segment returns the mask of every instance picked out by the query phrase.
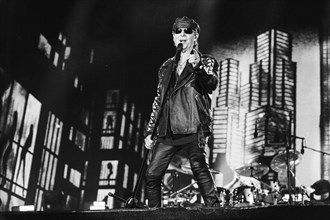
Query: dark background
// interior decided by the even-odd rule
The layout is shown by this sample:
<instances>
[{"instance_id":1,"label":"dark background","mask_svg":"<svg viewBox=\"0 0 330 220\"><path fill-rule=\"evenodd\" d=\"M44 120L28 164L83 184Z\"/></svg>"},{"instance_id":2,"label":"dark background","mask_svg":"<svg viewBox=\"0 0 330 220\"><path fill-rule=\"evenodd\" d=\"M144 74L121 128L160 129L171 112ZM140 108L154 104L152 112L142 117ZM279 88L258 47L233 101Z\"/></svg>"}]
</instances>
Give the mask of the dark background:
<instances>
[{"instance_id":1,"label":"dark background","mask_svg":"<svg viewBox=\"0 0 330 220\"><path fill-rule=\"evenodd\" d=\"M51 21L54 25L41 27L45 29L60 27L68 33L68 45L74 45L82 42L95 49L95 62L107 68L108 72L100 77L109 78L116 80L116 84L126 89L137 103L141 103L145 111L151 111L150 106L154 96L157 83L157 72L160 65L168 58L174 55L174 48L171 33L171 28L175 18L185 16L192 17L201 25L201 32L199 40L201 53L209 53L214 46L225 48L227 44L240 39L254 37L259 33L270 28L277 28L291 31L301 29L318 28L326 1L298 0L172 0L163 1L147 0L140 1L126 0L97 0L55 1L31 1L33 6L43 11L35 15L38 19L38 14L42 17L46 16L50 20L44 20L47 24ZM48 5L52 6L47 10L43 9Z\"/></svg>"}]
</instances>

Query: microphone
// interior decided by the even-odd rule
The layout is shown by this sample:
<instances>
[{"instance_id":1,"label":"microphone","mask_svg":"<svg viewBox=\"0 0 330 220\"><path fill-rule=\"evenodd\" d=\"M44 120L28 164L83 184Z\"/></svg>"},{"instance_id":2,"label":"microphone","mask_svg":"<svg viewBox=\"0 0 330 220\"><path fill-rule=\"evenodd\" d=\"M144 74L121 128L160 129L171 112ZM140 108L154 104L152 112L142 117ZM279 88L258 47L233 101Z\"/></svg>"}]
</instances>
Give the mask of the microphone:
<instances>
[{"instance_id":1,"label":"microphone","mask_svg":"<svg viewBox=\"0 0 330 220\"><path fill-rule=\"evenodd\" d=\"M176 68L180 59L180 56L183 49L183 44L181 43L180 42L177 46L176 50L175 59L175 66L174 67Z\"/></svg>"},{"instance_id":2,"label":"microphone","mask_svg":"<svg viewBox=\"0 0 330 220\"><path fill-rule=\"evenodd\" d=\"M301 152L300 150L301 154L304 154L304 145L303 141L305 140L302 140L301 145Z\"/></svg>"},{"instance_id":3,"label":"microphone","mask_svg":"<svg viewBox=\"0 0 330 220\"><path fill-rule=\"evenodd\" d=\"M183 49L183 44L181 43L180 42L177 46L176 51L180 53L181 53L181 52Z\"/></svg>"},{"instance_id":4,"label":"microphone","mask_svg":"<svg viewBox=\"0 0 330 220\"><path fill-rule=\"evenodd\" d=\"M254 134L254 138L257 138L258 136L258 134L257 129L258 131L257 126L257 119L255 122L255 129Z\"/></svg>"}]
</instances>

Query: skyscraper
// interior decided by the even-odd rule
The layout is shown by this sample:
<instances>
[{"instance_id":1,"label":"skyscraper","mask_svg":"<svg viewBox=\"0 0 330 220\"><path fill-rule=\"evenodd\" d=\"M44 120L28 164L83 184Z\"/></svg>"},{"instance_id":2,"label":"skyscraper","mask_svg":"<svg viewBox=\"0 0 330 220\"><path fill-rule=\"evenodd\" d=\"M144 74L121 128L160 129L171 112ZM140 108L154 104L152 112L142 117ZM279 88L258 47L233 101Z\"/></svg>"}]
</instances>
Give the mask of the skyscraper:
<instances>
[{"instance_id":1,"label":"skyscraper","mask_svg":"<svg viewBox=\"0 0 330 220\"><path fill-rule=\"evenodd\" d=\"M244 150L241 144L241 133L239 127L239 110L240 96L239 98L240 85L239 62L233 59L226 59L220 62L220 67L219 94L216 100L216 105L213 110L214 126L213 124L214 132L214 137L213 158L215 158L214 164L215 168L219 170L222 175L221 182L217 184L223 185L227 184L232 178L232 171L230 167L235 167L243 160ZM227 165L227 161L231 163Z\"/></svg>"},{"instance_id":2,"label":"skyscraper","mask_svg":"<svg viewBox=\"0 0 330 220\"><path fill-rule=\"evenodd\" d=\"M249 79L246 84L241 85L240 81L239 66L239 61L231 59L227 59L220 62L220 76L219 93L214 110L214 148L213 152L215 157L217 153L222 153L226 152L229 164L233 169L254 162L261 162L270 167L270 163L275 154L288 149L295 148L296 102L296 63L292 61L292 40L289 34L279 30L272 29L258 35L255 40L255 60L250 66ZM270 169L267 179L277 178L274 170Z\"/></svg>"},{"instance_id":3,"label":"skyscraper","mask_svg":"<svg viewBox=\"0 0 330 220\"><path fill-rule=\"evenodd\" d=\"M263 154L268 153L265 151L280 150L286 144L290 144L292 138L295 134L296 114L296 63L291 60L292 48L292 40L290 35L282 31L272 29L257 36L255 43L255 62L250 65L249 82L248 81L249 92L240 95L243 97L248 96L242 100L250 100L244 106L247 110L246 118L245 141L245 147L252 150L248 157L253 157L257 154Z\"/></svg>"}]
</instances>

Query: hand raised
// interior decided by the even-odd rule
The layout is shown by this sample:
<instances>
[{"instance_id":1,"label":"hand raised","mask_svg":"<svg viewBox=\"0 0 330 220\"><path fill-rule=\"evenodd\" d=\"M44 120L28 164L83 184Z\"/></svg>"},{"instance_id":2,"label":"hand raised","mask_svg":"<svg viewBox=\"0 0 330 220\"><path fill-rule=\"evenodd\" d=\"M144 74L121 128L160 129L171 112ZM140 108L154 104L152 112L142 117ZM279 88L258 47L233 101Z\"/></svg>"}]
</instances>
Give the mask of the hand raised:
<instances>
[{"instance_id":1,"label":"hand raised","mask_svg":"<svg viewBox=\"0 0 330 220\"><path fill-rule=\"evenodd\" d=\"M198 53L194 50L192 50L192 51L188 58L188 62L192 64L193 67L197 67L196 66L200 61L200 57Z\"/></svg>"}]
</instances>

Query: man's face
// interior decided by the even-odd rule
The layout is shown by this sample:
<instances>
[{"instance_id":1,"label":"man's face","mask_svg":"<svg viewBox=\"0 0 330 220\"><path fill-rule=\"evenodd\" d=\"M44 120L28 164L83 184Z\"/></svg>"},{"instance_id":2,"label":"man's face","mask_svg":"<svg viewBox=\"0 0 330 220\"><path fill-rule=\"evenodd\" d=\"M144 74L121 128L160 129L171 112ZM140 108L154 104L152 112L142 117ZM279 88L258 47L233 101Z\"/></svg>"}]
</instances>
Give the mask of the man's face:
<instances>
[{"instance_id":1,"label":"man's face","mask_svg":"<svg viewBox=\"0 0 330 220\"><path fill-rule=\"evenodd\" d=\"M177 28L172 32L173 36L173 40L176 47L177 47L179 43L182 43L183 47L183 52L192 50L194 45L194 42L197 41L198 37L198 35L193 29L189 28Z\"/></svg>"}]
</instances>

